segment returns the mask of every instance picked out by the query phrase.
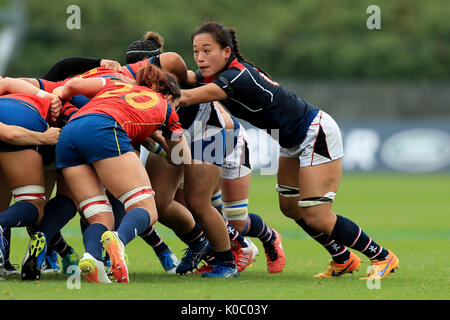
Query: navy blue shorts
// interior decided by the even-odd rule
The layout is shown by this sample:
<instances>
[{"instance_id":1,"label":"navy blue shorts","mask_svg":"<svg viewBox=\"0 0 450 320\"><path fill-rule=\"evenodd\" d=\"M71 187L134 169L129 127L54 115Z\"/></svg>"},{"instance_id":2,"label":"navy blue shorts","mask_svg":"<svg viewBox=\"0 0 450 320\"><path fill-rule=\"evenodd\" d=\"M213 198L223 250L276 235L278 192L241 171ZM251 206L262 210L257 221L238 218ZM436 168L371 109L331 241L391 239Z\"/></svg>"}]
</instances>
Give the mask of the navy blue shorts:
<instances>
[{"instance_id":1,"label":"navy blue shorts","mask_svg":"<svg viewBox=\"0 0 450 320\"><path fill-rule=\"evenodd\" d=\"M19 126L33 131L44 132L47 130L48 126L47 122L42 118L38 110L34 106L27 102L22 100L10 98L0 98L0 121L5 124ZM0 140L0 152L11 152L29 149L37 150L37 146L21 146L9 144Z\"/></svg>"},{"instance_id":2,"label":"navy blue shorts","mask_svg":"<svg viewBox=\"0 0 450 320\"><path fill-rule=\"evenodd\" d=\"M56 169L67 167L71 167L83 164L90 164L95 161L107 158L116 157L134 150L131 144L131 141L127 134L120 126L115 119L107 115L101 114L89 114L71 120L62 130L56 148Z\"/></svg>"}]
</instances>

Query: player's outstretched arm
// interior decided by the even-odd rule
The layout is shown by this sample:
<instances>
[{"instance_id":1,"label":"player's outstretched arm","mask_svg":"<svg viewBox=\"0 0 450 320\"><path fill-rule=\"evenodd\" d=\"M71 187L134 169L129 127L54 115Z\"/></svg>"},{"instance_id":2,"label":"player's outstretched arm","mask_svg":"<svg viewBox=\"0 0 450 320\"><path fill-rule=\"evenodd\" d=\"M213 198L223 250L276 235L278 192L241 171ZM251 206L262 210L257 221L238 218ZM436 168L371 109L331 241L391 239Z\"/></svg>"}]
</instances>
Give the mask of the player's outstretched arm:
<instances>
[{"instance_id":1,"label":"player's outstretched arm","mask_svg":"<svg viewBox=\"0 0 450 320\"><path fill-rule=\"evenodd\" d=\"M0 122L0 140L10 144L19 145L54 145L57 143L60 133L61 129L53 127L44 132L40 132L29 130L25 128L19 126L9 125Z\"/></svg>"},{"instance_id":2,"label":"player's outstretched arm","mask_svg":"<svg viewBox=\"0 0 450 320\"><path fill-rule=\"evenodd\" d=\"M55 89L53 93L57 95L62 99L69 100L74 96L80 94L90 98L94 96L102 89L105 83L103 78L92 78L88 79L80 78L72 78L64 84L63 88L57 90Z\"/></svg>"},{"instance_id":3,"label":"player's outstretched arm","mask_svg":"<svg viewBox=\"0 0 450 320\"><path fill-rule=\"evenodd\" d=\"M199 87L185 90L181 90L181 97L179 101L179 106L184 107L196 104L214 101L218 101L223 100L227 98L227 93L217 85L213 83L212 83Z\"/></svg>"}]
</instances>

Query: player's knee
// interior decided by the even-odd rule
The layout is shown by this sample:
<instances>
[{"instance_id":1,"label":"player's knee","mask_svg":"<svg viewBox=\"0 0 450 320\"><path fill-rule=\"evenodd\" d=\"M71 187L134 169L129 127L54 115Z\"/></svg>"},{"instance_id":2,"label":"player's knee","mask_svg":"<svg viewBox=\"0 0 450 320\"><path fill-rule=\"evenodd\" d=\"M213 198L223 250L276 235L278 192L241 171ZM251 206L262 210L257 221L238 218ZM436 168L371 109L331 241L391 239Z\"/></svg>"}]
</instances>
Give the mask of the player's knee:
<instances>
[{"instance_id":1,"label":"player's knee","mask_svg":"<svg viewBox=\"0 0 450 320\"><path fill-rule=\"evenodd\" d=\"M296 205L287 204L282 202L281 201L279 205L280 209L280 210L283 214L285 216L292 219L296 220L299 215L300 215L298 206Z\"/></svg>"},{"instance_id":2,"label":"player's knee","mask_svg":"<svg viewBox=\"0 0 450 320\"><path fill-rule=\"evenodd\" d=\"M323 232L328 233L329 226L326 220L325 220L318 215L311 214L307 214L303 212L302 213L302 218L308 227L318 232Z\"/></svg>"},{"instance_id":3,"label":"player's knee","mask_svg":"<svg viewBox=\"0 0 450 320\"><path fill-rule=\"evenodd\" d=\"M285 216L292 219L296 219L299 215L297 200L299 196L299 188L284 185L276 184L275 188L279 195L279 203L280 209Z\"/></svg>"},{"instance_id":4,"label":"player's knee","mask_svg":"<svg viewBox=\"0 0 450 320\"><path fill-rule=\"evenodd\" d=\"M305 223L311 228L319 232L330 233L334 226L335 220L335 216L333 212L328 208L324 206L311 206L309 207L300 207L301 216Z\"/></svg>"},{"instance_id":5,"label":"player's knee","mask_svg":"<svg viewBox=\"0 0 450 320\"><path fill-rule=\"evenodd\" d=\"M206 197L200 196L187 196L187 198L185 194L185 200L189 210L194 214L197 216L201 215L203 213L208 211L211 207L210 199Z\"/></svg>"}]
</instances>

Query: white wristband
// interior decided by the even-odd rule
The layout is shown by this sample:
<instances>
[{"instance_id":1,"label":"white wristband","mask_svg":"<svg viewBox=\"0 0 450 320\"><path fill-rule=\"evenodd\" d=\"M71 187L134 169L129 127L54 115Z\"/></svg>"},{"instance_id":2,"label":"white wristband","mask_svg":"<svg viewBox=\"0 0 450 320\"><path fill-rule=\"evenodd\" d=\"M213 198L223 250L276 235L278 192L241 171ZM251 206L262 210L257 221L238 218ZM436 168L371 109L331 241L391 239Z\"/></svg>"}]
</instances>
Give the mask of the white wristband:
<instances>
[{"instance_id":1,"label":"white wristband","mask_svg":"<svg viewBox=\"0 0 450 320\"><path fill-rule=\"evenodd\" d=\"M39 97L44 98L46 94L46 91L40 89L35 95Z\"/></svg>"}]
</instances>

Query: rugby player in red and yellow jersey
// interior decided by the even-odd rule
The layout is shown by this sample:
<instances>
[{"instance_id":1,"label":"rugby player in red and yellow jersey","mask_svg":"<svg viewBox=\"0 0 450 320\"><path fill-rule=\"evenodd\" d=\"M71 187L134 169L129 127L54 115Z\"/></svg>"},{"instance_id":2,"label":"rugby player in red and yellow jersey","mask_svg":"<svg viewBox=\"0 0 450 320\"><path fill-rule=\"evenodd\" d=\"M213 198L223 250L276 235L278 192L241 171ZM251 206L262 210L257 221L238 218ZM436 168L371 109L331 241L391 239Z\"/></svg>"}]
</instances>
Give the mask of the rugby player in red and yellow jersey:
<instances>
[{"instance_id":1,"label":"rugby player in red and yellow jersey","mask_svg":"<svg viewBox=\"0 0 450 320\"><path fill-rule=\"evenodd\" d=\"M32 227L39 224L42 220L45 197L45 179L43 170L42 159L37 149L37 145L47 144L56 144L60 129L54 128L48 130L49 124L54 122L61 108L61 102L56 96L43 91L20 79L6 78L0 78L0 121L2 130L8 129L7 133L1 135L0 148L0 171L2 190L8 190L7 197L2 196L2 207L6 209L0 213L0 267L6 262L3 231L8 228L17 227ZM40 266L46 254L40 255L41 250L46 245L45 240L34 247L33 252L28 252L22 268L22 279L39 279L40 273L30 272L29 264ZM9 196L14 196L14 204L9 206ZM53 136L52 141L47 141L48 136L47 131ZM21 129L18 134L16 129ZM15 134L10 129L14 129Z\"/></svg>"},{"instance_id":2,"label":"rugby player in red and yellow jersey","mask_svg":"<svg viewBox=\"0 0 450 320\"><path fill-rule=\"evenodd\" d=\"M81 214L88 220L89 224L83 235L85 252L78 265L88 281L110 283L102 262L102 244L111 258L111 266L114 278L119 282L128 282L128 272L125 260L125 245L156 222L158 217L151 186L148 176L139 158L134 152L132 144L142 142L157 130L161 128L170 151L177 147L180 156L179 161L172 159L173 163L180 164L190 162L190 152L182 135L182 129L174 109L181 93L178 84L172 76L151 65L146 65L137 72L137 85L111 79L99 78L87 79L79 76L66 82L61 91L60 98L67 100L76 95L82 94L91 99L81 110L74 115L63 129L56 150L56 165L62 172L79 205ZM110 203L104 191L103 186L124 204L127 213L121 222L116 232L108 231L114 229L114 220Z\"/></svg>"}]
</instances>

